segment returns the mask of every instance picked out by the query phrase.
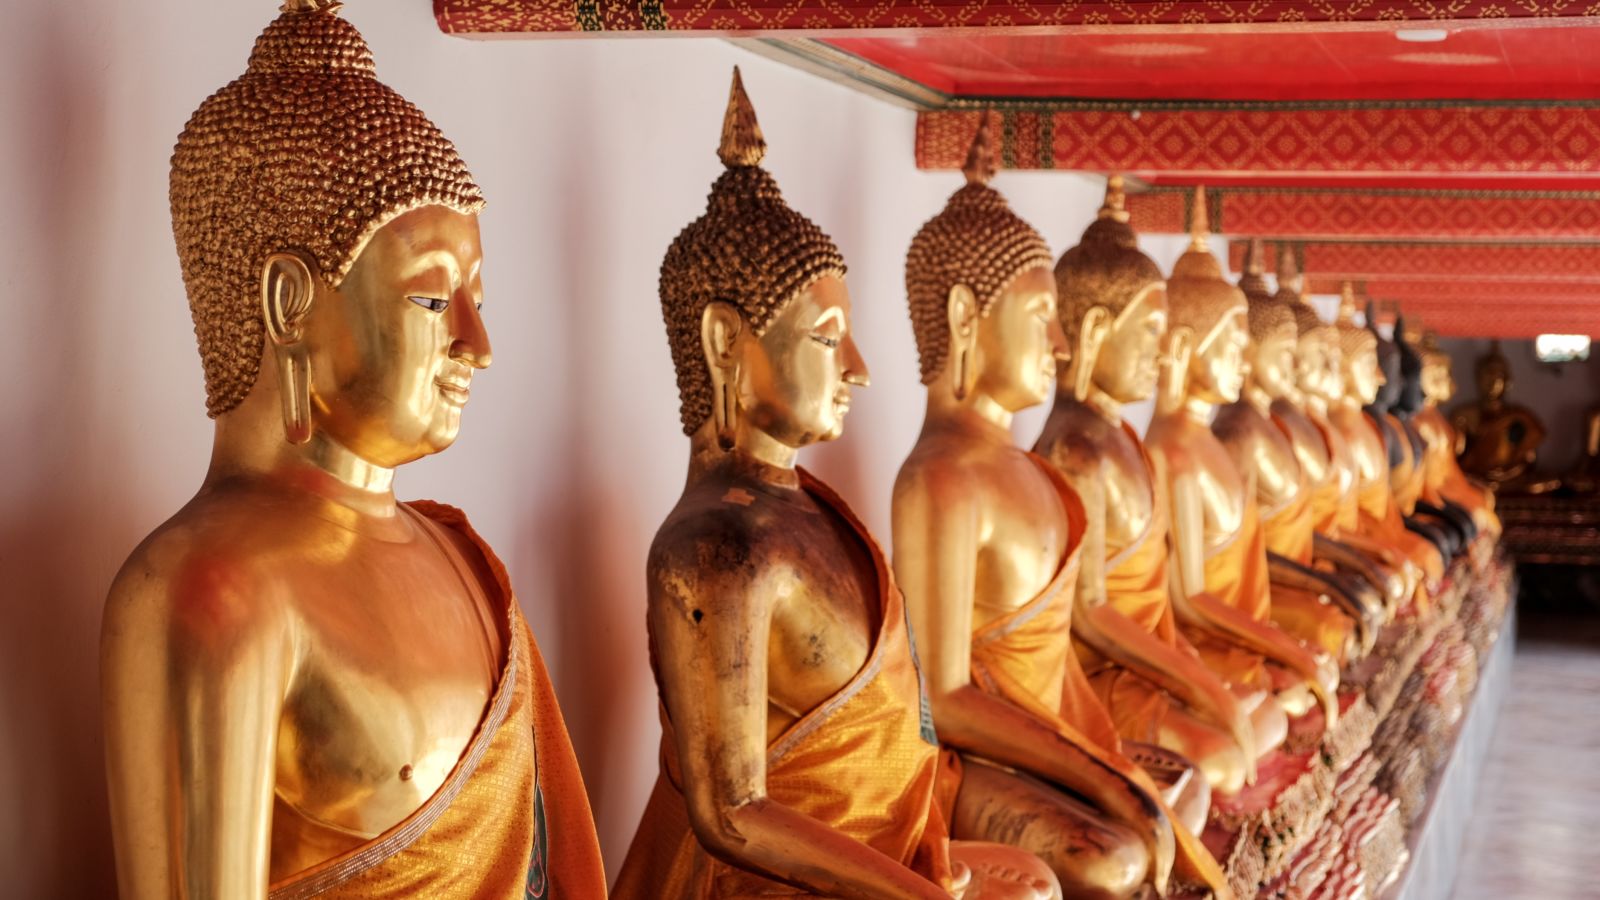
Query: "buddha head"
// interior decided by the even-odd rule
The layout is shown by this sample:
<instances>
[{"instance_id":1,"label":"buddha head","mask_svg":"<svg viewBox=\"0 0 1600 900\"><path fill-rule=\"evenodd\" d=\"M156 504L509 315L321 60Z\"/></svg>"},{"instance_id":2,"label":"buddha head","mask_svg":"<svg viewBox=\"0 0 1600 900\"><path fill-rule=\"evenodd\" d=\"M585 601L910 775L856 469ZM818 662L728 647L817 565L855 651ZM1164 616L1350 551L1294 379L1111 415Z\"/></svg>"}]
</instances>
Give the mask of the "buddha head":
<instances>
[{"instance_id":1,"label":"buddha head","mask_svg":"<svg viewBox=\"0 0 1600 900\"><path fill-rule=\"evenodd\" d=\"M1212 404L1232 403L1240 398L1246 369L1245 350L1249 343L1248 307L1245 295L1224 277L1219 262L1210 251L1207 236L1209 229L1204 188L1198 188L1193 208L1191 245L1176 263L1167 284L1171 315L1171 326L1175 334L1186 332L1190 350L1185 395Z\"/></svg>"},{"instance_id":2,"label":"buddha head","mask_svg":"<svg viewBox=\"0 0 1600 900\"><path fill-rule=\"evenodd\" d=\"M1095 387L1120 404L1147 400L1156 390L1161 341L1167 329L1169 312L1165 280L1157 264L1139 249L1126 207L1122 175L1112 174L1108 179L1105 200L1095 221L1086 229L1079 244L1066 251L1055 264L1054 274L1060 301L1060 318L1067 343L1074 353L1083 354L1103 335L1093 359L1079 361L1091 365L1090 379Z\"/></svg>"},{"instance_id":3,"label":"buddha head","mask_svg":"<svg viewBox=\"0 0 1600 900\"><path fill-rule=\"evenodd\" d=\"M1425 402L1423 381L1424 375L1424 361L1422 355L1412 341L1403 316L1397 316L1393 330L1394 341L1399 357L1400 388L1394 408L1395 412L1403 417L1409 417L1421 410Z\"/></svg>"},{"instance_id":4,"label":"buddha head","mask_svg":"<svg viewBox=\"0 0 1600 900\"><path fill-rule=\"evenodd\" d=\"M1280 301L1268 292L1261 265L1261 241L1254 238L1247 247L1244 263L1244 272L1238 285L1247 298L1247 322L1250 339L1246 359L1251 381L1272 400L1292 396L1296 391L1298 334L1294 309L1288 304Z\"/></svg>"},{"instance_id":5,"label":"buddha head","mask_svg":"<svg viewBox=\"0 0 1600 900\"><path fill-rule=\"evenodd\" d=\"M1436 406L1448 403L1454 396L1456 387L1451 368L1451 358L1439 347L1437 334L1430 330L1424 332L1421 343L1423 358L1422 386L1425 399L1428 403Z\"/></svg>"},{"instance_id":6,"label":"buddha head","mask_svg":"<svg viewBox=\"0 0 1600 900\"><path fill-rule=\"evenodd\" d=\"M1294 374L1295 386L1304 394L1328 402L1333 402L1343 395L1343 384L1338 331L1322 319L1302 296L1303 280L1299 269L1295 247L1280 244L1277 254L1277 273L1278 289L1274 298L1291 312L1295 326L1296 336L1294 359L1295 370Z\"/></svg>"},{"instance_id":7,"label":"buddha head","mask_svg":"<svg viewBox=\"0 0 1600 900\"><path fill-rule=\"evenodd\" d=\"M490 363L490 345L479 313L481 256L477 216L485 201L453 147L421 111L376 79L372 56L358 30L337 16L337 2L291 0L257 40L245 73L207 99L189 119L172 155L170 198L174 232L205 375L208 412L223 423L249 399L271 405L275 394L289 442L332 441L375 465L394 466L442 449L455 440L473 372ZM273 377L259 378L264 363Z\"/></svg>"},{"instance_id":8,"label":"buddha head","mask_svg":"<svg viewBox=\"0 0 1600 900\"><path fill-rule=\"evenodd\" d=\"M1384 382L1378 359L1378 340L1375 332L1355 323L1356 309L1354 287L1348 280L1342 287L1340 307L1336 327L1338 331L1342 361L1341 369L1345 396L1364 406L1374 403Z\"/></svg>"},{"instance_id":9,"label":"buddha head","mask_svg":"<svg viewBox=\"0 0 1600 900\"><path fill-rule=\"evenodd\" d=\"M1486 402L1497 403L1504 397L1509 385L1510 369L1508 361L1501 351L1499 340L1491 342L1490 351L1477 362L1475 369L1476 383L1481 396Z\"/></svg>"},{"instance_id":10,"label":"buddha head","mask_svg":"<svg viewBox=\"0 0 1600 900\"><path fill-rule=\"evenodd\" d=\"M1027 408L1047 400L1056 382L1056 357L1061 351L1055 282L1049 270L1053 255L1040 234L1011 210L1004 197L988 185L995 170L989 113L984 113L963 170L967 182L916 234L907 253L905 275L910 316L920 358L922 382L933 390L948 390L958 402L984 396L1008 412Z\"/></svg>"},{"instance_id":11,"label":"buddha head","mask_svg":"<svg viewBox=\"0 0 1600 900\"><path fill-rule=\"evenodd\" d=\"M1376 339L1378 366L1381 377L1377 395L1372 404L1377 409L1385 413L1395 411L1398 404L1402 387L1401 358L1399 349L1393 339L1385 338L1378 328L1378 321L1375 306L1369 299L1365 311L1366 326Z\"/></svg>"},{"instance_id":12,"label":"buddha head","mask_svg":"<svg viewBox=\"0 0 1600 900\"><path fill-rule=\"evenodd\" d=\"M787 205L773 177L760 166L767 148L739 73L735 68L718 154L726 169L712 187L704 214L684 228L668 248L660 270L659 295L680 391L682 424L686 434L713 436L723 449L750 448L759 441L773 441L792 450L841 435L852 386L865 386L869 375L852 336L844 261L832 239L810 220Z\"/></svg>"}]
</instances>

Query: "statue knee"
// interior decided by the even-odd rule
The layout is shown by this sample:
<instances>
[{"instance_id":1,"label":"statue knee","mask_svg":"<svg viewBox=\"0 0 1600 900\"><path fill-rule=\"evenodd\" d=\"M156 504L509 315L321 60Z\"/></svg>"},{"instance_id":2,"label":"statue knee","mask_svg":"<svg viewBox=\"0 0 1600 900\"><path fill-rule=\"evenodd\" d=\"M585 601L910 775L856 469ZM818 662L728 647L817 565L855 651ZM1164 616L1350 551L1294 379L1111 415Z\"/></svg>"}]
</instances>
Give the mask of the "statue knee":
<instances>
[{"instance_id":1,"label":"statue knee","mask_svg":"<svg viewBox=\"0 0 1600 900\"><path fill-rule=\"evenodd\" d=\"M1148 879L1151 865L1150 855L1144 844L1132 830L1113 823L1097 823L1096 828L1101 832L1096 853L1069 852L1054 852L1045 855L1045 860L1056 874L1066 897L1081 897L1099 900L1122 900L1136 895Z\"/></svg>"},{"instance_id":2,"label":"statue knee","mask_svg":"<svg viewBox=\"0 0 1600 900\"><path fill-rule=\"evenodd\" d=\"M1251 714L1252 725L1256 740L1258 758L1267 754L1281 746L1288 736L1288 716L1283 705L1274 697L1267 697ZM1308 697L1310 692L1306 689Z\"/></svg>"},{"instance_id":3,"label":"statue knee","mask_svg":"<svg viewBox=\"0 0 1600 900\"><path fill-rule=\"evenodd\" d=\"M1232 742L1217 745L1194 761L1213 792L1223 795L1234 795L1244 787L1247 767L1243 752Z\"/></svg>"}]
</instances>

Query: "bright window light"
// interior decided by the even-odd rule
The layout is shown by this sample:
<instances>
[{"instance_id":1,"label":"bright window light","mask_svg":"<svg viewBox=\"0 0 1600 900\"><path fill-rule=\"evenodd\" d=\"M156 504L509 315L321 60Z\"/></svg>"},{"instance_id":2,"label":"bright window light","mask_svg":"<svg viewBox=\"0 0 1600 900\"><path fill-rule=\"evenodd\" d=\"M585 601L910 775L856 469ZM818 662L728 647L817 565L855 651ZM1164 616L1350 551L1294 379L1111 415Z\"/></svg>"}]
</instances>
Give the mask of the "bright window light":
<instances>
[{"instance_id":1,"label":"bright window light","mask_svg":"<svg viewBox=\"0 0 1600 900\"><path fill-rule=\"evenodd\" d=\"M1540 361L1550 363L1586 360L1590 353L1591 340L1588 336L1559 334L1542 334L1536 337L1535 345L1536 353Z\"/></svg>"}]
</instances>

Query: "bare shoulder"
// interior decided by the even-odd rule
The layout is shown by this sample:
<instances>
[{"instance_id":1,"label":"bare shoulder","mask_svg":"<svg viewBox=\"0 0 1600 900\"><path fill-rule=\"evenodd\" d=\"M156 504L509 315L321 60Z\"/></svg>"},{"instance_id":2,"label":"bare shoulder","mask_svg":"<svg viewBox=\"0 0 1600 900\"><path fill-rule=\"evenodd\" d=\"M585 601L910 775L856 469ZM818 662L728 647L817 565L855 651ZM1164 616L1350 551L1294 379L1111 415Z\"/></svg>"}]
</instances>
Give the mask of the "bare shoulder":
<instances>
[{"instance_id":1,"label":"bare shoulder","mask_svg":"<svg viewBox=\"0 0 1600 900\"><path fill-rule=\"evenodd\" d=\"M650 614L666 611L665 607L704 614L720 608L747 613L752 603L759 603L759 587L773 578L775 566L782 566L782 546L792 541L784 527L791 514L769 498L738 488L702 487L686 492L655 534L647 559Z\"/></svg>"},{"instance_id":2,"label":"bare shoulder","mask_svg":"<svg viewBox=\"0 0 1600 900\"><path fill-rule=\"evenodd\" d=\"M271 545L282 540L264 526L258 512L218 497L198 496L149 535L132 553L116 576L109 591L102 628L102 651L109 656L121 648L156 649L170 659L222 659L254 644L286 639L291 618L287 600L291 594L280 576L284 555Z\"/></svg>"}]
</instances>

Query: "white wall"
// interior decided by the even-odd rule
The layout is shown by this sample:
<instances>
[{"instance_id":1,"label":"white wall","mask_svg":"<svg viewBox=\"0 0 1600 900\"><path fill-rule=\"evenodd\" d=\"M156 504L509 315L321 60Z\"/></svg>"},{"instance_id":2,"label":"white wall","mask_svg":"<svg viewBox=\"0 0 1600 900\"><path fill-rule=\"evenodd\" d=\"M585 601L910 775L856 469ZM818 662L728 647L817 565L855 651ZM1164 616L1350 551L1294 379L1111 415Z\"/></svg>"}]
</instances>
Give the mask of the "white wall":
<instances>
[{"instance_id":1,"label":"white wall","mask_svg":"<svg viewBox=\"0 0 1600 900\"><path fill-rule=\"evenodd\" d=\"M740 63L771 147L768 163L793 204L834 234L849 261L858 329L875 381L859 398L845 440L810 453L807 462L837 485L885 538L889 485L920 424L922 396L903 297L901 260L912 233L961 182L957 174L914 171L911 115L717 42L679 40L468 42L439 35L424 1L352 3L345 13L367 32L383 78L429 112L458 145L491 200L482 218L494 367L477 379L459 445L402 473L399 492L462 505L504 558L553 673L585 772L610 870L619 867L656 768L656 694L646 665L641 568L651 534L679 492L686 449L656 295L656 267L675 232L699 213L719 166L714 153L732 63ZM84 0L10 5L0 37L0 191L8 382L0 397L0 611L0 894L21 897L110 895L112 878L98 715L97 636L105 587L130 549L195 490L211 444L200 371L169 229L165 181L171 145L189 113L210 92L241 72L251 43L276 4ZM1101 199L1098 178L1008 172L995 182L1060 250L1076 241ZM1170 264L1182 241L1153 244L1160 262ZM1017 427L1031 441L1039 415Z\"/></svg>"},{"instance_id":2,"label":"white wall","mask_svg":"<svg viewBox=\"0 0 1600 900\"><path fill-rule=\"evenodd\" d=\"M1536 469L1560 475L1573 467L1584 453L1586 415L1596 407L1596 397L1600 395L1600 355L1594 355L1587 361L1553 364L1539 362L1531 340L1502 341L1501 350L1510 365L1511 379L1506 402L1526 407L1539 416L1547 431L1546 439L1540 447ZM1491 349L1488 339L1443 339L1440 345L1452 355L1452 373L1458 385L1456 399L1449 405L1451 409L1474 402L1479 396L1475 379L1476 363Z\"/></svg>"}]
</instances>

